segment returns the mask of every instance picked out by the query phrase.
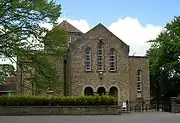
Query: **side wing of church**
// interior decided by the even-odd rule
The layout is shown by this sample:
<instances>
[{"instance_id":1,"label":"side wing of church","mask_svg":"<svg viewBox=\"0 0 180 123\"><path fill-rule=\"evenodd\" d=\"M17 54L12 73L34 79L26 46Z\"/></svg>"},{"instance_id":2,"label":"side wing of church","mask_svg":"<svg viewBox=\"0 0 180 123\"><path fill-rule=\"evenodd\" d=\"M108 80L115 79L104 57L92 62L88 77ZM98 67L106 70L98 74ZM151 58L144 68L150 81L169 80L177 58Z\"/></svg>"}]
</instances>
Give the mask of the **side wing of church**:
<instances>
[{"instance_id":1,"label":"side wing of church","mask_svg":"<svg viewBox=\"0 0 180 123\"><path fill-rule=\"evenodd\" d=\"M129 56L129 46L122 41L105 27L103 24L99 24L86 33L83 33L73 26L66 21L63 21L58 27L64 29L68 32L69 46L69 51L66 57L63 61L59 62L59 68L56 69L62 69L63 81L63 92L60 93L60 95L66 95L64 96L72 95L76 96L77 95L112 95L116 97L120 101L124 101L128 100L130 101L139 99L150 100L150 91L148 58L145 56ZM22 83L23 81L21 77Z\"/></svg>"}]
</instances>

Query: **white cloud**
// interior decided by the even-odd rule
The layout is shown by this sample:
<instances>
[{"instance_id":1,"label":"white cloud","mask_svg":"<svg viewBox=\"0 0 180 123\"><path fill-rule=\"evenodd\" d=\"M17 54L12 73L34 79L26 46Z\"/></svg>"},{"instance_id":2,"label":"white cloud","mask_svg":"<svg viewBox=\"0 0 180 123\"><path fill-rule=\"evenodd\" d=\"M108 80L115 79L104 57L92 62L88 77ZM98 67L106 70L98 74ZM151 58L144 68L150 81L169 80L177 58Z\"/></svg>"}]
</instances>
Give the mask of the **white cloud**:
<instances>
[{"instance_id":1,"label":"white cloud","mask_svg":"<svg viewBox=\"0 0 180 123\"><path fill-rule=\"evenodd\" d=\"M116 35L122 40L129 45L130 45L130 55L134 54L135 52L135 55L145 55L146 51L150 46L147 42L149 40L155 39L158 35L162 29L162 27L153 25L152 24L148 24L144 26L139 22L137 18L125 17L127 18L119 18L116 22L112 23L109 27L110 31L111 31Z\"/></svg>"},{"instance_id":2,"label":"white cloud","mask_svg":"<svg viewBox=\"0 0 180 123\"><path fill-rule=\"evenodd\" d=\"M115 22L114 22L108 26L106 24L105 26L123 41L130 46L130 55L134 54L135 52L135 55L144 55L146 54L146 50L149 49L150 46L151 45L146 42L149 40L151 40L156 38L162 29L162 28L163 27L150 24L143 26L137 18L126 17L124 18L120 18ZM59 18L58 22L63 22L61 21L66 20L74 26L80 30L85 33L86 32L90 29L90 27L87 20L81 20L83 19L78 20L74 20L70 19Z\"/></svg>"},{"instance_id":3,"label":"white cloud","mask_svg":"<svg viewBox=\"0 0 180 123\"><path fill-rule=\"evenodd\" d=\"M39 26L41 27L48 28L46 29L50 30L52 29L52 25L48 23L40 23Z\"/></svg>"},{"instance_id":4,"label":"white cloud","mask_svg":"<svg viewBox=\"0 0 180 123\"><path fill-rule=\"evenodd\" d=\"M88 23L87 20L79 19L81 20L75 20L67 18L58 18L57 22L60 23L64 20L66 20L75 27L77 28L84 33L86 33L90 28ZM45 23L40 23L40 26L43 27L48 28L46 29L50 30L52 29L52 25Z\"/></svg>"},{"instance_id":5,"label":"white cloud","mask_svg":"<svg viewBox=\"0 0 180 123\"><path fill-rule=\"evenodd\" d=\"M5 58L0 58L0 64L12 64L14 67L16 71L17 67L16 69L16 63L17 59L14 57L13 59Z\"/></svg>"},{"instance_id":6,"label":"white cloud","mask_svg":"<svg viewBox=\"0 0 180 123\"><path fill-rule=\"evenodd\" d=\"M74 26L84 33L86 33L90 28L88 23L87 20L79 19L81 20L74 20L66 18L67 19L61 18L59 18L58 21L58 23L60 23L64 20L66 20ZM14 67L16 67L16 63L15 62L11 63L13 62L9 59L1 59L0 57L0 64L13 64ZM48 28L46 29L51 30L52 29L52 25L51 25L47 23L40 23L40 26L43 27ZM31 37L29 41L32 40L32 37ZM35 43L34 41L33 45Z\"/></svg>"},{"instance_id":7,"label":"white cloud","mask_svg":"<svg viewBox=\"0 0 180 123\"><path fill-rule=\"evenodd\" d=\"M143 26L137 18L126 17L124 18L120 18L115 22L114 22L108 26L106 24L105 26L123 41L130 46L130 55L134 54L135 52L135 55L145 55L146 51L149 47L150 46L146 41L153 39L155 39L162 29L162 28L163 27L150 24ZM90 27L87 20L79 19L80 20L75 20L71 19L59 18L58 21L60 23L64 20L66 20L74 26L80 30L85 33L89 30L90 30ZM50 30L52 29L52 25L51 25L43 23L40 25L47 28ZM0 63L10 63L11 65L11 61L10 60L6 60L4 61L0 60ZM14 66L14 63L13 64Z\"/></svg>"},{"instance_id":8,"label":"white cloud","mask_svg":"<svg viewBox=\"0 0 180 123\"><path fill-rule=\"evenodd\" d=\"M66 18L59 18L58 21L60 23L64 20L66 20L71 24L77 28L84 33L86 33L90 28L87 20L79 19L81 20L73 20L68 18L64 19Z\"/></svg>"}]
</instances>

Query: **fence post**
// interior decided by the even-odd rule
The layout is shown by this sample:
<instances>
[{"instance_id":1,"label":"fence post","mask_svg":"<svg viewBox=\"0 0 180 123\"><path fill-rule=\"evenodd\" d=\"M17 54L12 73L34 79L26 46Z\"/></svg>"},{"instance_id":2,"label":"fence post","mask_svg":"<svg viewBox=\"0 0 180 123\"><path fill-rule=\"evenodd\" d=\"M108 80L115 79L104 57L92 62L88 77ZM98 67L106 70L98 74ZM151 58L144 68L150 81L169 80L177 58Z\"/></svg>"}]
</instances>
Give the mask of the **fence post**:
<instances>
[{"instance_id":1,"label":"fence post","mask_svg":"<svg viewBox=\"0 0 180 123\"><path fill-rule=\"evenodd\" d=\"M175 101L176 97L172 97L170 99L172 100L170 101L171 107L171 111L169 112L176 113L176 102Z\"/></svg>"},{"instance_id":2,"label":"fence post","mask_svg":"<svg viewBox=\"0 0 180 123\"><path fill-rule=\"evenodd\" d=\"M129 111L129 105L128 100L126 100L126 103L127 109L126 109L128 113Z\"/></svg>"}]
</instances>

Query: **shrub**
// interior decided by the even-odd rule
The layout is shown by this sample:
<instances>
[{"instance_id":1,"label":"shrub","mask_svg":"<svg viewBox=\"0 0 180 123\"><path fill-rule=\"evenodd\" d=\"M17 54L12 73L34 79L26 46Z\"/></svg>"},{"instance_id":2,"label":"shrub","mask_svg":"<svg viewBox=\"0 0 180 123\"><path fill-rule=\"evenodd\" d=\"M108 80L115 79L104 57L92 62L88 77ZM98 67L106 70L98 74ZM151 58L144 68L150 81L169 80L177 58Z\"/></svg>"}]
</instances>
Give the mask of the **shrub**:
<instances>
[{"instance_id":1,"label":"shrub","mask_svg":"<svg viewBox=\"0 0 180 123\"><path fill-rule=\"evenodd\" d=\"M67 97L59 96L53 96L49 97L43 96L20 96L15 95L13 96L0 96L0 106L87 106L104 105L114 105L116 104L116 100L115 97L109 96L65 96Z\"/></svg>"}]
</instances>

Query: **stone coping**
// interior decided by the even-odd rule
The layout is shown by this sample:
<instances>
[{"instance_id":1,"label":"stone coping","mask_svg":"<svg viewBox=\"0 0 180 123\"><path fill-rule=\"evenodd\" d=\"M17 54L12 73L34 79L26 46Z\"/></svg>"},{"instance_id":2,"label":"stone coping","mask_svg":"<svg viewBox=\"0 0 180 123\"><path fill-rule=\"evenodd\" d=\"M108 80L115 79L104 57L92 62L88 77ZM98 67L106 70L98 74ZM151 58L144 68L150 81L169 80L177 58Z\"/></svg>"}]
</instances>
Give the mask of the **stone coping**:
<instances>
[{"instance_id":1,"label":"stone coping","mask_svg":"<svg viewBox=\"0 0 180 123\"><path fill-rule=\"evenodd\" d=\"M116 106L0 106L0 115L16 115L14 116L21 115L119 115L120 113L120 107Z\"/></svg>"}]
</instances>

